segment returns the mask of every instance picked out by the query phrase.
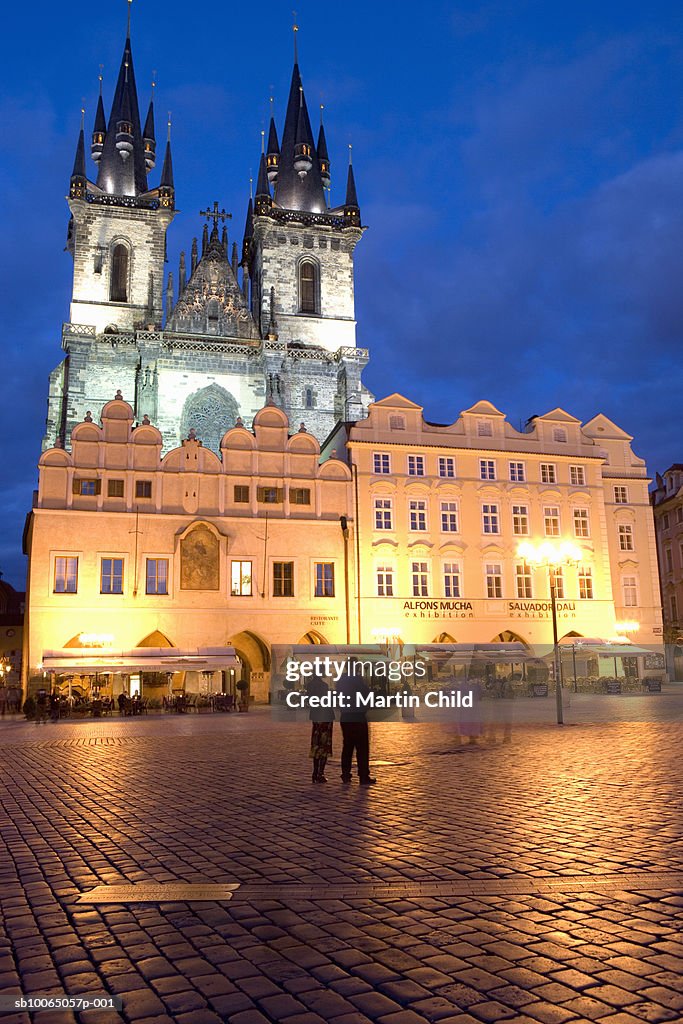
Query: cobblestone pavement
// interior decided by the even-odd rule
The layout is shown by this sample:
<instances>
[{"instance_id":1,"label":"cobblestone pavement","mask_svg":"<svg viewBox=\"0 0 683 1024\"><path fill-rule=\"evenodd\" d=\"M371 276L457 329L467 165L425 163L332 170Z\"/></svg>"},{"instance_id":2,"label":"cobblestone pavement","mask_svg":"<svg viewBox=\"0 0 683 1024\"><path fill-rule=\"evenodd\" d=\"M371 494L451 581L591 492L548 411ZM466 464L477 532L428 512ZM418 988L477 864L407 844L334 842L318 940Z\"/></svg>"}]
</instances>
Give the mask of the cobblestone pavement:
<instances>
[{"instance_id":1,"label":"cobblestone pavement","mask_svg":"<svg viewBox=\"0 0 683 1024\"><path fill-rule=\"evenodd\" d=\"M265 710L245 715L207 715L49 724L0 724L1 818L0 895L0 992L121 994L124 1010L0 1015L3 1024L87 1022L285 1024L483 1024L500 1021L534 1024L598 1021L602 1024L683 1021L683 814L682 726L666 723L529 727L515 732L511 742L461 746L447 725L378 724L372 728L377 787L341 786L337 761L328 765L328 786L311 786L307 757L308 727L274 723ZM82 905L77 898L97 885L142 883L241 883L231 901Z\"/></svg>"}]
</instances>

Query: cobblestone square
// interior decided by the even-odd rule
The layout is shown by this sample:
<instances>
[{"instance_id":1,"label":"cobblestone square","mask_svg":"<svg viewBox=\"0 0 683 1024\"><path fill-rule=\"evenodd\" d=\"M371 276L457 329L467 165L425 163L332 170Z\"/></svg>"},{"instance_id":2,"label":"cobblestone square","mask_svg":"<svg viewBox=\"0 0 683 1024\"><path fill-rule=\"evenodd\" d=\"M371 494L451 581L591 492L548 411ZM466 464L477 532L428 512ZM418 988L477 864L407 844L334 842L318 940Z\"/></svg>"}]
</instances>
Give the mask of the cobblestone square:
<instances>
[{"instance_id":1,"label":"cobblestone square","mask_svg":"<svg viewBox=\"0 0 683 1024\"><path fill-rule=\"evenodd\" d=\"M121 995L123 1010L3 1014L6 1024L86 1022L285 1024L480 1024L507 1020L525 1024L634 1024L683 1020L682 957L683 884L681 726L667 722L527 726L514 730L512 740L461 745L449 725L388 723L371 726L375 787L343 786L339 778L339 734L326 785L311 786L307 725L275 723L265 708L246 715L156 716L36 725L17 720L1 724L0 990L6 995ZM82 903L97 885L238 885L230 900L179 902Z\"/></svg>"}]
</instances>

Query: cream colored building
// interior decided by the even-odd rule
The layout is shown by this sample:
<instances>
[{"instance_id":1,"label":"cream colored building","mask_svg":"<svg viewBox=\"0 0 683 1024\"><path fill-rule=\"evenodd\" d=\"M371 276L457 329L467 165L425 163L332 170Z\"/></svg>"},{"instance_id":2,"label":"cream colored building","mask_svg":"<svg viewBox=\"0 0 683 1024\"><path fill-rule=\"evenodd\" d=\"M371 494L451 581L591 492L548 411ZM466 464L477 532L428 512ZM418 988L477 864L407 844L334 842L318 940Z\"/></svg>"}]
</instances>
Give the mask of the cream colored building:
<instances>
[{"instance_id":1,"label":"cream colored building","mask_svg":"<svg viewBox=\"0 0 683 1024\"><path fill-rule=\"evenodd\" d=\"M50 663L82 685L83 665L103 657L103 651L151 654L175 658L173 685L191 690L231 688L233 679L182 671L181 653L210 654L234 646L255 700L267 700L273 644L422 643L516 641L540 646L553 642L548 569L530 567L517 555L520 542L569 540L581 550L580 563L567 565L556 578L559 634L610 639L626 630L636 643L661 644L662 629L653 523L645 464L631 450L631 438L601 414L585 425L558 408L516 431L491 403L480 401L448 426L426 422L421 407L397 394L371 405L367 420L339 424L322 448L303 426L290 436L286 415L272 403L256 414L252 432L239 422L223 435L220 458L191 436L162 458L162 435L148 421L134 427L132 407L119 397L103 407L101 427L87 419L73 428L71 451L53 447L41 456L38 496L26 530L29 571L24 681L36 688ZM143 676L144 689L168 692L170 672ZM106 678L115 693L129 682L114 673Z\"/></svg>"},{"instance_id":2,"label":"cream colored building","mask_svg":"<svg viewBox=\"0 0 683 1024\"><path fill-rule=\"evenodd\" d=\"M371 405L367 420L339 425L324 445L324 454L346 451L357 493L360 588L355 611L362 642L395 636L407 643L520 640L528 644L552 644L552 618L548 570L542 566L532 570L516 554L521 541L569 540L582 551L581 563L565 566L556 581L559 637L569 634L610 639L627 631L634 642L661 644L662 625L654 535L646 466L631 450L631 437L600 414L585 425L559 408L530 420L525 431L516 431L490 402L482 401L461 413L454 423L443 425L426 422L420 406L396 393Z\"/></svg>"},{"instance_id":3,"label":"cream colored building","mask_svg":"<svg viewBox=\"0 0 683 1024\"><path fill-rule=\"evenodd\" d=\"M134 427L132 407L118 397L102 409L102 426L86 419L72 430L70 451L54 447L43 453L39 465L39 488L27 529L29 570L24 684L34 688L50 680L42 668L47 652L60 652L61 673L87 690L93 675L82 668L90 650L95 663L104 648L116 652L153 648L200 652L233 646L242 662L253 700L267 700L271 644L347 641L345 559L350 558L340 518L352 519L351 471L341 459L319 463L319 442L303 427L290 437L285 413L269 404L255 416L252 433L239 422L221 440L221 460L192 436L162 458L162 434L148 422ZM173 685L197 692L209 685L220 691L227 679L199 679L196 673L174 676ZM142 683L167 693L162 672ZM128 681L109 677L106 683L118 693Z\"/></svg>"}]
</instances>

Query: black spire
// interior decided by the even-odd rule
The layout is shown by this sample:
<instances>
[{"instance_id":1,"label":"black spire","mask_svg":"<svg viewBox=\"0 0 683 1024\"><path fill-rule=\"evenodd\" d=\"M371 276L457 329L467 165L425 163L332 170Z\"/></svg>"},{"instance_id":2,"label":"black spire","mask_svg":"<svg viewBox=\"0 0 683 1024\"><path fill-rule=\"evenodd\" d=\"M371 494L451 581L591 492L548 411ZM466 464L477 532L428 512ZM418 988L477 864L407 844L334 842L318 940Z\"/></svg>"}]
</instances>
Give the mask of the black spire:
<instances>
[{"instance_id":1,"label":"black spire","mask_svg":"<svg viewBox=\"0 0 683 1024\"><path fill-rule=\"evenodd\" d=\"M254 211L257 215L265 212L266 214L271 209L272 203L267 171L265 154L261 152L255 199Z\"/></svg>"},{"instance_id":2,"label":"black spire","mask_svg":"<svg viewBox=\"0 0 683 1024\"><path fill-rule=\"evenodd\" d=\"M347 181L346 196L344 206L344 222L346 226L361 227L361 222L355 180L351 158L351 149L349 155L349 163Z\"/></svg>"},{"instance_id":3,"label":"black spire","mask_svg":"<svg viewBox=\"0 0 683 1024\"><path fill-rule=\"evenodd\" d=\"M83 126L81 126L78 139L72 173L70 180L70 198L84 199L87 183L85 157L84 130Z\"/></svg>"},{"instance_id":4,"label":"black spire","mask_svg":"<svg viewBox=\"0 0 683 1024\"><path fill-rule=\"evenodd\" d=\"M147 182L144 150L130 39L128 34L125 44L100 161L97 185L108 194L126 196L137 196L147 191Z\"/></svg>"},{"instance_id":5,"label":"black spire","mask_svg":"<svg viewBox=\"0 0 683 1024\"><path fill-rule=\"evenodd\" d=\"M269 182L272 184L276 183L278 173L280 154L280 150L274 117L271 114L266 158L268 177Z\"/></svg>"},{"instance_id":6,"label":"black spire","mask_svg":"<svg viewBox=\"0 0 683 1024\"><path fill-rule=\"evenodd\" d=\"M243 237L242 252L242 260L244 264L248 260L251 242L253 235L253 199L250 197L248 205L246 218Z\"/></svg>"},{"instance_id":7,"label":"black spire","mask_svg":"<svg viewBox=\"0 0 683 1024\"><path fill-rule=\"evenodd\" d=\"M330 161L327 146L325 132L322 117L322 104L321 107L321 119L317 145L317 152L321 181L324 188L328 189L330 186Z\"/></svg>"},{"instance_id":8,"label":"black spire","mask_svg":"<svg viewBox=\"0 0 683 1024\"><path fill-rule=\"evenodd\" d=\"M275 191L275 202L284 209L311 212L324 212L326 207L323 187L298 64L294 63L293 71L280 151L279 169ZM311 166L302 176L295 166L298 153L302 167L307 154L311 161ZM308 153L303 147L308 147Z\"/></svg>"},{"instance_id":9,"label":"black spire","mask_svg":"<svg viewBox=\"0 0 683 1024\"><path fill-rule=\"evenodd\" d=\"M156 158L156 146L154 120L154 104L152 98L150 102L143 132L143 139L146 170L149 171L155 166Z\"/></svg>"},{"instance_id":10,"label":"black spire","mask_svg":"<svg viewBox=\"0 0 683 1024\"><path fill-rule=\"evenodd\" d=\"M104 110L101 88L101 75L100 78L100 90L97 105L91 145L91 155L94 162L99 163L102 155L106 134L106 120Z\"/></svg>"},{"instance_id":11,"label":"black spire","mask_svg":"<svg viewBox=\"0 0 683 1024\"><path fill-rule=\"evenodd\" d=\"M175 197L173 171L171 148L171 124L170 113L167 128L167 139L159 189L159 197L161 206L172 209L174 208Z\"/></svg>"}]
</instances>

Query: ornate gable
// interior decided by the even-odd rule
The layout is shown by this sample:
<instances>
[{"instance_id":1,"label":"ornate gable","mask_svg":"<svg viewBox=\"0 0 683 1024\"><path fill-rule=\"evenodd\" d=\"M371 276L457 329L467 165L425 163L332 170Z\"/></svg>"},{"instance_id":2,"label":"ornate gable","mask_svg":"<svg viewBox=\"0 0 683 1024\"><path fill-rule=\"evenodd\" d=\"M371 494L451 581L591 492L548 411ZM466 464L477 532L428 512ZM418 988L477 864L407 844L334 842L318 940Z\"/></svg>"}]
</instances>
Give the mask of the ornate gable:
<instances>
[{"instance_id":1,"label":"ornate gable","mask_svg":"<svg viewBox=\"0 0 683 1024\"><path fill-rule=\"evenodd\" d=\"M166 330L185 334L208 335L227 338L258 338L259 335L225 252L215 232L193 274L175 305L166 325Z\"/></svg>"}]
</instances>

